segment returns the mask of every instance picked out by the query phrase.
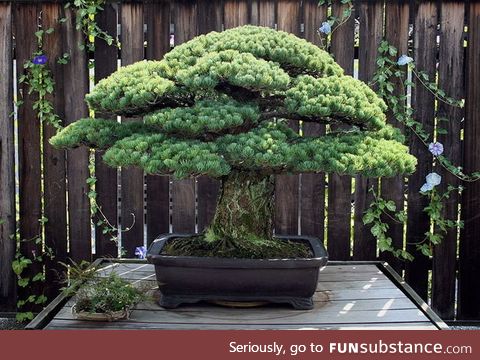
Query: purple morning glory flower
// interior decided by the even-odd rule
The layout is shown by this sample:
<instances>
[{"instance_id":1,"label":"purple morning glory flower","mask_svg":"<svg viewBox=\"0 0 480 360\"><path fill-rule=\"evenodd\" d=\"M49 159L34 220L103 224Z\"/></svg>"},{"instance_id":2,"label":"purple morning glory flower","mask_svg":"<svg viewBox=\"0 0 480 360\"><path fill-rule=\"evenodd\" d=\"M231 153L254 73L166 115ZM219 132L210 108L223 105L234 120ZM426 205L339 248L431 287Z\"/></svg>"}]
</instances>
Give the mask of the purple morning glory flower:
<instances>
[{"instance_id":1,"label":"purple morning glory flower","mask_svg":"<svg viewBox=\"0 0 480 360\"><path fill-rule=\"evenodd\" d=\"M439 142L429 143L429 151L435 156L439 156L444 152L444 148L442 143Z\"/></svg>"},{"instance_id":2,"label":"purple morning glory flower","mask_svg":"<svg viewBox=\"0 0 480 360\"><path fill-rule=\"evenodd\" d=\"M433 187L438 185L441 183L442 177L438 174L434 172L432 172L426 176L426 183L432 185Z\"/></svg>"},{"instance_id":3,"label":"purple morning glory flower","mask_svg":"<svg viewBox=\"0 0 480 360\"><path fill-rule=\"evenodd\" d=\"M145 246L139 246L141 247L136 247L135 251L135 255L140 259L145 259L147 251L147 250Z\"/></svg>"},{"instance_id":4,"label":"purple morning glory flower","mask_svg":"<svg viewBox=\"0 0 480 360\"><path fill-rule=\"evenodd\" d=\"M323 22L321 26L318 31L321 33L326 34L332 33L331 32L332 28L329 22Z\"/></svg>"},{"instance_id":5,"label":"purple morning glory flower","mask_svg":"<svg viewBox=\"0 0 480 360\"><path fill-rule=\"evenodd\" d=\"M426 183L421 187L420 192L427 192L433 190L434 186L428 183Z\"/></svg>"},{"instance_id":6,"label":"purple morning glory flower","mask_svg":"<svg viewBox=\"0 0 480 360\"><path fill-rule=\"evenodd\" d=\"M46 64L47 60L47 56L45 55L37 55L39 56L35 56L33 60L33 63L37 65L42 65Z\"/></svg>"},{"instance_id":7,"label":"purple morning glory flower","mask_svg":"<svg viewBox=\"0 0 480 360\"><path fill-rule=\"evenodd\" d=\"M401 55L397 62L397 63L399 66L403 66L408 64L412 62L413 62L413 58L410 57L406 55Z\"/></svg>"}]
</instances>

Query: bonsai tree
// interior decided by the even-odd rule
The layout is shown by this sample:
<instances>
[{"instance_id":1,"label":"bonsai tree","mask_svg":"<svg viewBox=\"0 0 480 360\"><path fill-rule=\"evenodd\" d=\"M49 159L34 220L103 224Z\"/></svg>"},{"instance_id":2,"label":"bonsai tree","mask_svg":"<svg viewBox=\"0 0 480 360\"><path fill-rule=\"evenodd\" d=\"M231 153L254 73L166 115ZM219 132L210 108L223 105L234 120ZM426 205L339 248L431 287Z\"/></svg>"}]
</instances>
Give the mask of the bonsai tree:
<instances>
[{"instance_id":1,"label":"bonsai tree","mask_svg":"<svg viewBox=\"0 0 480 360\"><path fill-rule=\"evenodd\" d=\"M66 127L50 140L58 148L70 148L84 145L98 149L105 149L104 162L113 167L140 166L147 174L172 175L177 179L205 175L221 180L221 189L214 219L205 232L188 240L174 241L165 250L171 254L256 258L309 256L305 245L273 239L274 189L274 174L326 172L351 175L360 174L373 177L391 176L415 171L416 159L409 154L401 134L386 123L386 104L365 84L345 74L329 54L312 44L291 34L262 27L244 26L219 33L215 32L200 36L175 48L160 61L143 61L122 68L100 82L86 98L89 107L95 111L125 116L143 116L143 122L118 122L94 118L82 119ZM293 121L327 124L327 135L319 137L303 136L289 128L288 122ZM329 125L346 124L348 130L330 130Z\"/></svg>"}]
</instances>

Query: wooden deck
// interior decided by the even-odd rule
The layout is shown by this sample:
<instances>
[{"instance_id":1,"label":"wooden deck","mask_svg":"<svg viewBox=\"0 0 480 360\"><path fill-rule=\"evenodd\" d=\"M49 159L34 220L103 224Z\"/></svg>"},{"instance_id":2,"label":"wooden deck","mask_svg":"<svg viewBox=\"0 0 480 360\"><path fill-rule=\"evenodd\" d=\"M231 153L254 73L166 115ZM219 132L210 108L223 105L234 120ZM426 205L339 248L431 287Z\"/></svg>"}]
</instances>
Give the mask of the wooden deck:
<instances>
[{"instance_id":1,"label":"wooden deck","mask_svg":"<svg viewBox=\"0 0 480 360\"><path fill-rule=\"evenodd\" d=\"M94 322L75 320L70 310L75 299L57 299L56 304L32 321L29 328L64 329L202 329L222 330L239 329L416 329L433 330L446 328L445 324L414 294L388 266L378 263L362 264L334 263L329 265L321 271L313 310L304 311L294 310L287 306L276 305L254 308L229 308L208 304L185 305L173 310L166 310L157 305L153 300L138 304L131 314L130 319L117 322ZM114 271L124 278L133 282L148 281L153 290L156 286L153 266L146 263L112 263L99 272L104 275ZM47 322L48 317L53 320Z\"/></svg>"}]
</instances>

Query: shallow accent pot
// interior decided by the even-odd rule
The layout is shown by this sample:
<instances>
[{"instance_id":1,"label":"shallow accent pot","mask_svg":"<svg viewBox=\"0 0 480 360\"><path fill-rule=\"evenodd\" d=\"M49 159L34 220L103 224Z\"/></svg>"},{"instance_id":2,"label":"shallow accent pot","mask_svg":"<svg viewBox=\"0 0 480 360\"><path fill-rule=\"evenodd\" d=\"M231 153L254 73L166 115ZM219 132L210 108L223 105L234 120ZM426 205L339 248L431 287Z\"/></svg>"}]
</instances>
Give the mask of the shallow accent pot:
<instances>
[{"instance_id":1,"label":"shallow accent pot","mask_svg":"<svg viewBox=\"0 0 480 360\"><path fill-rule=\"evenodd\" d=\"M161 236L152 243L147 254L148 262L155 265L156 276L161 295L159 303L164 308L175 308L183 303L195 303L201 301L228 301L243 302L261 301L275 303L289 303L296 309L313 309L313 297L316 290L320 268L327 264L328 257L324 244L317 238L296 236L276 237L281 240L302 241L309 243L314 254L312 258L278 259L241 259L185 256L172 256L160 255L165 244L169 239L193 236L190 234L169 234Z\"/></svg>"},{"instance_id":2,"label":"shallow accent pot","mask_svg":"<svg viewBox=\"0 0 480 360\"><path fill-rule=\"evenodd\" d=\"M80 320L97 321L108 321L108 322L121 320L124 319L128 319L130 314L130 309L127 308L119 311L115 311L107 313L94 313L83 311L77 311L75 304L71 309L73 317Z\"/></svg>"}]
</instances>

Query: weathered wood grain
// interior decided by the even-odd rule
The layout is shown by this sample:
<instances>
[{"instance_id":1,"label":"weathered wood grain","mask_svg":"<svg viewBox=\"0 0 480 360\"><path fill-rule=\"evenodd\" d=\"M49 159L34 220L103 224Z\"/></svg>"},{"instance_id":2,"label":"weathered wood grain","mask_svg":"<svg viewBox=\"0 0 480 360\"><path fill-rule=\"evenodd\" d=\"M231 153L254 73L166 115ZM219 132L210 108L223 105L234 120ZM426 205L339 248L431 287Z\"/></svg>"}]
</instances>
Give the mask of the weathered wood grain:
<instances>
[{"instance_id":1,"label":"weathered wood grain","mask_svg":"<svg viewBox=\"0 0 480 360\"><path fill-rule=\"evenodd\" d=\"M211 222L215 213L220 185L219 181L205 176L201 176L197 178L197 185L196 189L197 193L197 222L198 232L202 232ZM198 33L203 34L213 31L222 31L223 9L222 2L217 0L215 1L201 1L197 3Z\"/></svg>"},{"instance_id":2,"label":"weathered wood grain","mask_svg":"<svg viewBox=\"0 0 480 360\"><path fill-rule=\"evenodd\" d=\"M299 175L277 175L275 178L275 233L281 235L297 235L299 232L299 192L300 180ZM300 31L300 3L296 1L280 0L277 3L277 29L299 35ZM298 132L299 126L298 121L290 121L289 126Z\"/></svg>"},{"instance_id":3,"label":"weathered wood grain","mask_svg":"<svg viewBox=\"0 0 480 360\"><path fill-rule=\"evenodd\" d=\"M95 153L95 174L97 181L95 185L97 194L97 203L100 208L102 213L94 218L95 225L99 220L108 221L113 227L118 228L118 210L117 206L118 200L118 188L117 169L108 166L103 162L102 157L105 151L97 150ZM97 38L95 41L95 50L94 54L95 66L94 78L95 84L102 79L107 77L117 69L118 50L115 45L109 45L102 39ZM118 257L118 251L117 243L111 239L111 234L103 234L104 226L95 226L95 248L97 257ZM115 39L117 38L117 9L111 4L105 4L103 11L99 13L97 19L98 26ZM96 117L101 118L107 118L117 122L117 117L96 112Z\"/></svg>"},{"instance_id":4,"label":"weathered wood grain","mask_svg":"<svg viewBox=\"0 0 480 360\"><path fill-rule=\"evenodd\" d=\"M196 230L196 186L194 178L184 180L173 180L171 185L172 193L172 227L174 232L179 233L194 233ZM178 45L191 39L197 35L197 31L196 2L182 0L174 3L174 9L175 39L175 45Z\"/></svg>"},{"instance_id":5,"label":"weathered wood grain","mask_svg":"<svg viewBox=\"0 0 480 360\"><path fill-rule=\"evenodd\" d=\"M300 234L305 235L314 236L324 240L325 204L325 173L319 174L301 174L300 180L301 184L300 199ZM320 45L320 38L317 32L319 25L325 21L327 14L326 7L319 7L317 0L312 0L303 2L304 36L305 39L317 45ZM325 134L325 125L310 123L303 123L302 131L304 136L321 136Z\"/></svg>"},{"instance_id":6,"label":"weathered wood grain","mask_svg":"<svg viewBox=\"0 0 480 360\"><path fill-rule=\"evenodd\" d=\"M243 25L248 24L250 20L249 11L249 0L224 0L224 25L225 29L227 29Z\"/></svg>"},{"instance_id":7,"label":"weathered wood grain","mask_svg":"<svg viewBox=\"0 0 480 360\"><path fill-rule=\"evenodd\" d=\"M480 231L480 219L479 215L480 203L480 183L476 182L467 185L462 197L462 217L466 223L462 232L460 247L459 283L458 296L458 306L457 319L480 319L480 313L480 265L480 249L478 238ZM479 147L480 129L480 47L480 2L470 2L469 7L468 40L466 76L468 80L466 91L466 112L464 130L464 169L468 174L480 170L480 151Z\"/></svg>"},{"instance_id":8,"label":"weathered wood grain","mask_svg":"<svg viewBox=\"0 0 480 360\"><path fill-rule=\"evenodd\" d=\"M257 0L258 10L258 25L267 27L274 28L276 23L276 9L275 11L276 3L274 0Z\"/></svg>"},{"instance_id":9,"label":"weathered wood grain","mask_svg":"<svg viewBox=\"0 0 480 360\"><path fill-rule=\"evenodd\" d=\"M170 228L170 180L168 176L162 176L146 175L147 194L146 213L147 235L147 245L150 245L152 241L161 234L168 233ZM170 49L170 2L166 1L154 2L145 4L145 21L147 25L147 42L146 55L147 59L161 59Z\"/></svg>"},{"instance_id":10,"label":"weathered wood grain","mask_svg":"<svg viewBox=\"0 0 480 360\"><path fill-rule=\"evenodd\" d=\"M361 1L358 7L358 11L360 20L359 59L359 79L365 82L369 82L373 78L377 65L376 63L378 48L382 40L383 32L383 2ZM373 195L370 191L371 187L378 193L378 179L374 178L367 178L363 176L355 176L355 204L354 227L354 247L353 258L356 260L371 260L376 259L376 240L370 231L370 226L365 226L363 223L364 212L368 209L373 199Z\"/></svg>"},{"instance_id":11,"label":"weathered wood grain","mask_svg":"<svg viewBox=\"0 0 480 360\"><path fill-rule=\"evenodd\" d=\"M385 7L385 40L398 49L398 57L402 54L408 54L409 21L410 9L409 2L404 0L397 0L393 1L387 1ZM384 199L394 201L397 210L401 212L404 208L405 194L405 183L403 175L401 175L391 178L381 178L381 195ZM387 233L392 239L392 244L395 249L404 249L404 224L393 221L390 217L385 217L384 221L390 227ZM401 273L403 265L401 261L390 253L386 252L380 254L381 259L387 262L399 273ZM387 122L404 131L404 125L396 120L390 111L387 115ZM403 95L404 91L403 84L399 81L395 81L394 95Z\"/></svg>"},{"instance_id":12,"label":"weathered wood grain","mask_svg":"<svg viewBox=\"0 0 480 360\"><path fill-rule=\"evenodd\" d=\"M124 231L121 236L121 243L126 257L134 257L135 248L144 244L144 174L142 169L134 167L126 169L122 167L121 172L121 227ZM144 59L144 54L143 4L135 3L121 3L121 42L122 46L121 55L122 67ZM142 121L142 118L122 118L122 122L133 121Z\"/></svg>"},{"instance_id":13,"label":"weathered wood grain","mask_svg":"<svg viewBox=\"0 0 480 360\"><path fill-rule=\"evenodd\" d=\"M42 215L41 192L41 154L40 149L41 139L40 122L33 108L35 98L33 94L28 94L28 85L24 83L18 85L17 99L23 101L22 105L18 109L18 126L19 188L19 233L21 241L20 250L25 257L32 259L34 253L41 254L41 244L37 244L34 240L38 237L42 239L41 227L39 221ZM18 4L15 8L14 16L15 24L15 36L23 40L16 49L17 71L17 80L25 73L23 65L27 60L31 60L33 53L38 49L34 33L38 30L38 22L39 8L37 4ZM32 284L32 287L19 289L19 298L24 299L32 294L41 294L40 284ZM42 271L42 264L34 263L24 270L22 276L31 278L36 274Z\"/></svg>"},{"instance_id":14,"label":"weathered wood grain","mask_svg":"<svg viewBox=\"0 0 480 360\"><path fill-rule=\"evenodd\" d=\"M405 322L393 324L380 322L371 324L351 324L347 323L308 325L299 324L279 325L270 326L267 324L250 325L236 324L224 324L220 325L214 324L201 324L201 330L321 330L395 330L437 330L438 328L428 322ZM187 323L165 324L160 325L153 323L141 323L121 322L117 323L99 322L96 329L100 330L123 329L145 329L180 330L190 330L199 329L198 324ZM48 325L47 330L60 329L88 329L90 325L85 322L70 320L54 320Z\"/></svg>"},{"instance_id":15,"label":"weathered wood grain","mask_svg":"<svg viewBox=\"0 0 480 360\"><path fill-rule=\"evenodd\" d=\"M12 24L12 4L2 3L0 7L0 76L1 80L0 85L0 311L13 311L15 307L16 288L14 275L10 264L14 257L16 244L11 235L15 233L16 220L15 201L15 167L14 123L12 114L13 110L13 79Z\"/></svg>"},{"instance_id":16,"label":"weathered wood grain","mask_svg":"<svg viewBox=\"0 0 480 360\"><path fill-rule=\"evenodd\" d=\"M48 123L43 123L43 157L44 191L43 197L44 205L44 216L49 220L44 226L45 245L52 250L54 258L46 260L45 268L47 296L50 301L57 295L61 285L61 275L65 269L58 262L67 263L67 214L66 191L66 166L65 151L52 148L48 140L56 133L56 129ZM55 83L55 92L47 98L54 104L54 111L62 120L64 116L64 102L63 65L57 63L57 59L63 55L61 25L58 20L63 16L63 8L60 4L44 3L42 7L42 21L44 29L53 28L53 33L46 35L44 41L45 54L48 59L47 63Z\"/></svg>"},{"instance_id":17,"label":"weathered wood grain","mask_svg":"<svg viewBox=\"0 0 480 360\"><path fill-rule=\"evenodd\" d=\"M349 176L341 176L337 174L328 174L328 181L327 242L327 246L329 257L333 260L349 260L351 251L351 242L352 178ZM335 59L344 70L346 74L354 76L354 60L355 56L354 49L355 22L353 15L347 22L335 30L332 35L331 44L331 52ZM332 9L334 16L341 17L347 5L342 5L336 2ZM333 125L332 130L337 129Z\"/></svg>"},{"instance_id":18,"label":"weathered wood grain","mask_svg":"<svg viewBox=\"0 0 480 360\"><path fill-rule=\"evenodd\" d=\"M432 157L425 145L413 134L410 141L410 148L411 154L417 157L418 161L416 172L408 179L408 202L407 241L410 245L406 247L416 258L411 262L407 263L405 275L408 282L412 287L423 299L427 299L428 293L428 258L416 250L415 244L424 241L425 234L430 228L430 218L423 210L428 203L428 199L420 194L419 190L425 181L425 176L432 171ZM434 81L436 73L436 47L431 45L436 43L438 18L436 1L419 3L416 7L414 25L414 55L416 62L417 70L427 72L430 78ZM421 123L427 133L433 133L434 121L435 103L433 95L421 85L419 81L415 81L416 86L412 91L412 105L416 111L414 115L416 120Z\"/></svg>"},{"instance_id":19,"label":"weathered wood grain","mask_svg":"<svg viewBox=\"0 0 480 360\"><path fill-rule=\"evenodd\" d=\"M462 99L464 95L464 28L465 6L463 2L448 2L441 2L439 65L439 72L438 79L440 88L453 98ZM456 266L457 250L457 229L453 228L448 231L441 244L434 248L432 282L432 308L444 319L454 319L455 311ZM437 121L437 127L445 128L449 134L439 134L438 139L444 146L445 151L444 155L455 164L461 164L461 123L464 116L463 109L452 107L440 102L438 106ZM443 214L447 219L457 219L459 198L457 193L452 193L449 199L444 202L445 210ZM446 191L448 184L459 186L459 179L442 169L440 173L443 179L443 184L441 184L440 191ZM447 118L449 122L438 122L438 118Z\"/></svg>"},{"instance_id":20,"label":"weathered wood grain","mask_svg":"<svg viewBox=\"0 0 480 360\"><path fill-rule=\"evenodd\" d=\"M91 260L91 235L90 204L88 196L89 187L86 182L90 175L88 167L90 150L83 148L67 150L68 208L68 214L70 249L70 256L74 261ZM64 76L65 126L79 119L88 116L88 110L83 98L89 89L89 76L87 66L87 57L85 51L80 49L79 45L83 43L83 34L76 30L76 22L74 10L67 8L65 14L66 21L61 25L64 38L64 52L70 54L70 61L63 66Z\"/></svg>"}]
</instances>

